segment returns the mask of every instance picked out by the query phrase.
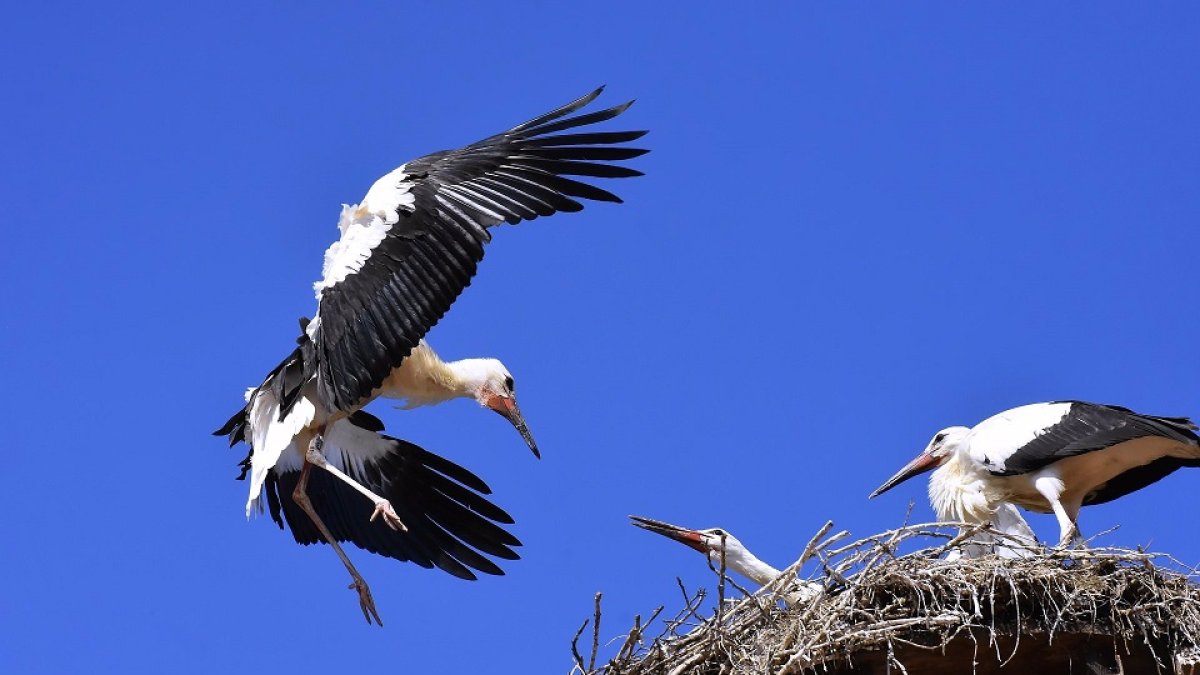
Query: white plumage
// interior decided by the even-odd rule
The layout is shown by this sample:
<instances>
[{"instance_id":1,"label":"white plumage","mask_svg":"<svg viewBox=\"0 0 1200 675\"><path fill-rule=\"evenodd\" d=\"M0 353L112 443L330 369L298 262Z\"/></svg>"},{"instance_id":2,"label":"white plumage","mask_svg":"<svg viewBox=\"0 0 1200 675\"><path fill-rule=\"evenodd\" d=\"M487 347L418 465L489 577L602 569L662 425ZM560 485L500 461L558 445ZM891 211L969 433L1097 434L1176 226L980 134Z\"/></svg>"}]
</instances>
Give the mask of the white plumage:
<instances>
[{"instance_id":1,"label":"white plumage","mask_svg":"<svg viewBox=\"0 0 1200 675\"><path fill-rule=\"evenodd\" d=\"M514 381L508 369L497 359L475 358L445 363L423 339L412 353L362 405L377 397L401 400L405 409L434 405L458 398L473 398L482 406L500 413L516 427L536 456L539 451L516 403ZM247 407L240 415L245 419L247 435L252 450L249 494L246 509L248 518L256 506L267 472L282 461L301 465L319 428L325 428L327 434L339 428L343 434L354 425L337 425L346 415L321 408L313 381L304 381L297 402L283 418L279 419L280 405L276 399L275 378L286 376L286 360L284 366L272 372L260 386L246 391ZM342 443L344 453L369 452L368 444ZM348 461L363 461L352 455ZM325 445L330 445L329 438L323 438Z\"/></svg>"},{"instance_id":2,"label":"white plumage","mask_svg":"<svg viewBox=\"0 0 1200 675\"><path fill-rule=\"evenodd\" d=\"M261 509L258 499L268 472L284 457L302 462L304 452L297 442L303 432L316 422L316 408L310 397L304 396L281 421L279 417L280 406L270 388L264 383L263 387L247 392L249 441L252 448L249 494L246 505L246 514L248 519L255 508ZM303 438L303 443L306 447L308 438Z\"/></svg>"},{"instance_id":3,"label":"white plumage","mask_svg":"<svg viewBox=\"0 0 1200 675\"><path fill-rule=\"evenodd\" d=\"M1059 546L1065 546L1081 538L1076 523L1081 506L1110 501L1140 489L1185 466L1200 466L1200 438L1195 433L1195 425L1187 418L1144 415L1122 407L1074 401L1029 404L997 414L972 427L949 427L937 433L923 452L870 495L876 497L909 478L936 468L928 486L931 503L942 519L1001 525L995 518L1009 504L1033 511L1054 513L1060 527ZM1015 523L1008 513L1004 521L1021 531L1028 528Z\"/></svg>"},{"instance_id":4,"label":"white plumage","mask_svg":"<svg viewBox=\"0 0 1200 675\"><path fill-rule=\"evenodd\" d=\"M357 205L343 205L341 216L338 224L341 235L325 252L321 279L313 284L317 301L321 300L324 290L342 282L351 274L359 272L374 250L386 237L391 227L385 216L370 212Z\"/></svg>"},{"instance_id":5,"label":"white plumage","mask_svg":"<svg viewBox=\"0 0 1200 675\"><path fill-rule=\"evenodd\" d=\"M630 516L634 525L667 537L706 555L713 567L720 570L722 565L739 573L762 586L766 586L780 577L783 572L760 559L748 550L737 538L720 528L694 530L639 516ZM824 593L824 586L817 583L794 579L783 595L785 602L790 605L809 601Z\"/></svg>"}]
</instances>

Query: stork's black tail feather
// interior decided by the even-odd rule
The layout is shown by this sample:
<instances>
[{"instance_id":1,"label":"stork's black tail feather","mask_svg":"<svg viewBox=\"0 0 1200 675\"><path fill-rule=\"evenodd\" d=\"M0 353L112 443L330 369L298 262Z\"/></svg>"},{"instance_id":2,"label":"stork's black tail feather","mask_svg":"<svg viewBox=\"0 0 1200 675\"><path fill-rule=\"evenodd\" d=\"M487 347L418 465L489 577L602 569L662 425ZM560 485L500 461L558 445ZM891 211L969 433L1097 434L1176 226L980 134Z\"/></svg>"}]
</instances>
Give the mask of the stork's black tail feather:
<instances>
[{"instance_id":1,"label":"stork's black tail feather","mask_svg":"<svg viewBox=\"0 0 1200 675\"><path fill-rule=\"evenodd\" d=\"M212 433L216 436L228 436L230 448L240 442L249 442L246 436L250 412L255 396L269 387L276 400L280 402L279 419L283 420L301 398L305 383L312 379L316 372L315 348L306 331L309 319L302 316L299 321L301 333L297 340L297 348L267 375L263 382L248 395L246 405L232 416L222 427ZM244 480L250 468L250 458L253 453L252 447L250 453L239 465L243 471L237 480Z\"/></svg>"}]
</instances>

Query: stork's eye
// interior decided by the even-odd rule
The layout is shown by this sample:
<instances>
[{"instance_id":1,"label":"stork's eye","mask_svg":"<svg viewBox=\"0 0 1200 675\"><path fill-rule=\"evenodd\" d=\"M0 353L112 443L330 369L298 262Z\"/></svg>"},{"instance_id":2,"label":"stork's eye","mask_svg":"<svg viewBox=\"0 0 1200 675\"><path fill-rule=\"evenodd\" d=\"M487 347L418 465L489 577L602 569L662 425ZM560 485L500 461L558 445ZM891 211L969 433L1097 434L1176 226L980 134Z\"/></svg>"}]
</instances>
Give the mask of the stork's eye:
<instances>
[{"instance_id":1,"label":"stork's eye","mask_svg":"<svg viewBox=\"0 0 1200 675\"><path fill-rule=\"evenodd\" d=\"M721 537L727 536L726 532L720 529L714 529L713 532L714 535Z\"/></svg>"},{"instance_id":2,"label":"stork's eye","mask_svg":"<svg viewBox=\"0 0 1200 675\"><path fill-rule=\"evenodd\" d=\"M505 385L509 392L515 392L515 384L514 380L512 376L507 376L505 379Z\"/></svg>"},{"instance_id":3,"label":"stork's eye","mask_svg":"<svg viewBox=\"0 0 1200 675\"><path fill-rule=\"evenodd\" d=\"M938 444L942 442L946 436L946 432L940 432L936 434L933 440L933 444Z\"/></svg>"}]
</instances>

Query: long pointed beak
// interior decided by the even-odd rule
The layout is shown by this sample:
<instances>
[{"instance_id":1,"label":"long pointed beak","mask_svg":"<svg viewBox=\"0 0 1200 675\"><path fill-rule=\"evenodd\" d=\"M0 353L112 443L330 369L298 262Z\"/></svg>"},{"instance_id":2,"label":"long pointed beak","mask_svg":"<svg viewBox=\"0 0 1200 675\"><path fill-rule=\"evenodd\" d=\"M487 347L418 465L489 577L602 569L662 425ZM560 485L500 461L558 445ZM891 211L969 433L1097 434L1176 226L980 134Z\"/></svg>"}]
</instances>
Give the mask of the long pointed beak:
<instances>
[{"instance_id":1,"label":"long pointed beak","mask_svg":"<svg viewBox=\"0 0 1200 675\"><path fill-rule=\"evenodd\" d=\"M534 455L540 459L541 455L536 443L526 423L514 397L507 397L495 395L490 397L486 402L487 407L493 410L509 420L521 435Z\"/></svg>"},{"instance_id":2,"label":"long pointed beak","mask_svg":"<svg viewBox=\"0 0 1200 675\"><path fill-rule=\"evenodd\" d=\"M699 532L664 522L638 516L629 515L633 525L659 534L686 545L702 553L707 553L707 548L703 546L701 536Z\"/></svg>"},{"instance_id":3,"label":"long pointed beak","mask_svg":"<svg viewBox=\"0 0 1200 675\"><path fill-rule=\"evenodd\" d=\"M929 471L938 466L939 460L927 452L922 452L871 494L868 498L873 498L886 492L901 483L911 478Z\"/></svg>"}]
</instances>

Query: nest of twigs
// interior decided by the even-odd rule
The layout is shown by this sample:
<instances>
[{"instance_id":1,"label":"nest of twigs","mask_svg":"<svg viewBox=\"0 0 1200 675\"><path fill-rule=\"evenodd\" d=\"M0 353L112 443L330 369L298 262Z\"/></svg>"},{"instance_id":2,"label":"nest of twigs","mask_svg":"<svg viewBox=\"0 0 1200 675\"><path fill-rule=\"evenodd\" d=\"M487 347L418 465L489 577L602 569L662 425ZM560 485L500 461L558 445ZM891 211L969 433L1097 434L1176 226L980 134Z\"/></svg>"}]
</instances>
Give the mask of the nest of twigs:
<instances>
[{"instance_id":1,"label":"nest of twigs","mask_svg":"<svg viewBox=\"0 0 1200 675\"><path fill-rule=\"evenodd\" d=\"M600 596L596 600L590 660L582 657L577 643L588 625L581 628L572 646L576 673L599 675L777 673L940 672L929 659L945 659L945 672L988 672L1024 656L1044 665L1049 655L1081 640L1111 645L1117 661L1114 669L1087 672L1176 672L1182 655L1195 652L1200 636L1200 592L1195 571L1163 554L1115 548L1038 552L1027 558L980 557L952 559L977 531L938 524L910 525L847 544L845 531L828 537L832 524L828 522L807 545L802 556L771 585L750 594L718 570L717 607L710 616L701 614L706 592L684 593L684 610L665 620L660 607L644 624L639 616L609 662L598 665ZM827 590L821 597L789 607L780 600L799 570L808 567ZM1121 654L1144 653L1146 666L1121 667ZM964 660L948 662L955 650Z\"/></svg>"}]
</instances>

